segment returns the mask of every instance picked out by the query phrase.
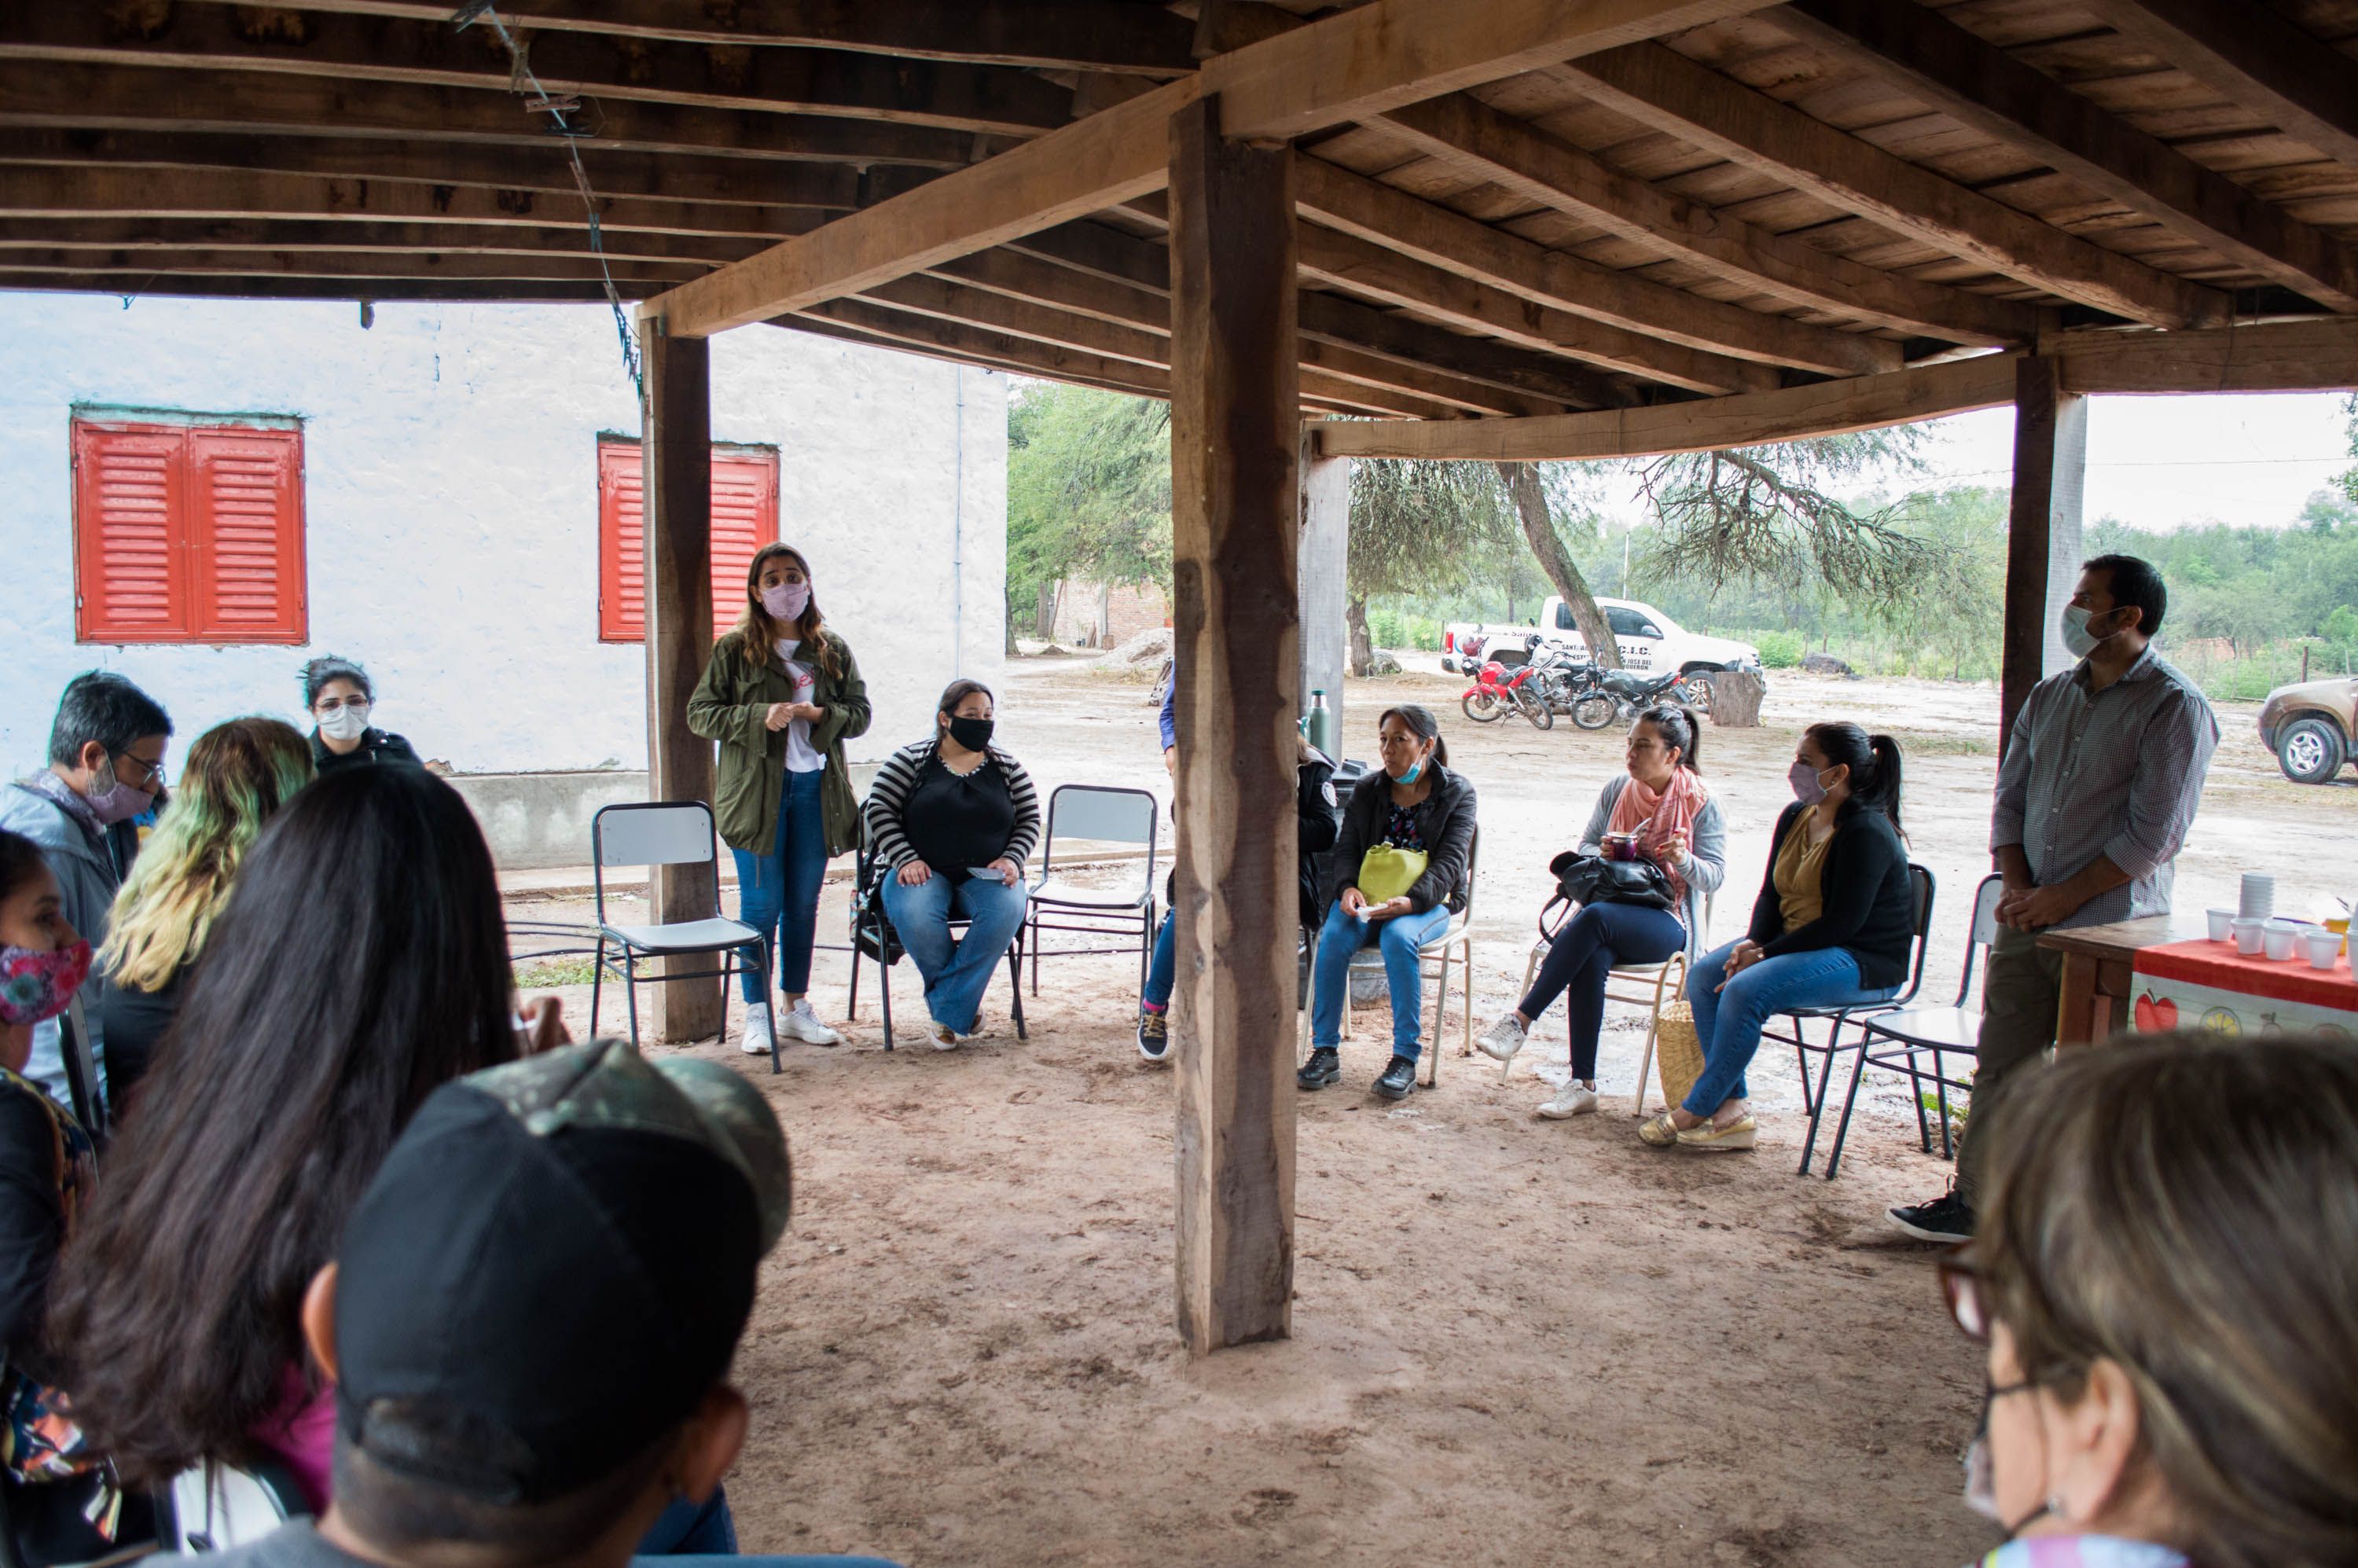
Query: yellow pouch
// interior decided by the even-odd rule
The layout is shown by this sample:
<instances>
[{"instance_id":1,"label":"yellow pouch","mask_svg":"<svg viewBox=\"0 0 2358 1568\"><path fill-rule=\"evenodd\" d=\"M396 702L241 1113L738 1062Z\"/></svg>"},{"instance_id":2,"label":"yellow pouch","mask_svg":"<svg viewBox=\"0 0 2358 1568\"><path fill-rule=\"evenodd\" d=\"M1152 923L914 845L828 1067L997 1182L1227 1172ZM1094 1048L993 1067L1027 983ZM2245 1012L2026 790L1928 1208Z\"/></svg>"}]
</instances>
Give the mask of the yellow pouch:
<instances>
[{"instance_id":1,"label":"yellow pouch","mask_svg":"<svg viewBox=\"0 0 2358 1568\"><path fill-rule=\"evenodd\" d=\"M1426 871L1429 858L1423 851L1401 849L1388 844L1379 844L1365 852L1357 884L1369 903L1379 903L1407 893Z\"/></svg>"}]
</instances>

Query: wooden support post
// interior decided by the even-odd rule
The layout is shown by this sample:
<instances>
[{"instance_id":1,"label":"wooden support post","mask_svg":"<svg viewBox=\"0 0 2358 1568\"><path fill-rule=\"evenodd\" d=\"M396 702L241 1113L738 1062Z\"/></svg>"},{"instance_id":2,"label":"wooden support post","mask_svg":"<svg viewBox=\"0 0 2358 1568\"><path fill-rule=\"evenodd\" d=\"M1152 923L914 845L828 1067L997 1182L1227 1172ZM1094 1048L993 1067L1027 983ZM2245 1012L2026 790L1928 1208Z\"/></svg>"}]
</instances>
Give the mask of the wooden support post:
<instances>
[{"instance_id":1,"label":"wooden support post","mask_svg":"<svg viewBox=\"0 0 2358 1568\"><path fill-rule=\"evenodd\" d=\"M2073 662L2061 637L2058 620L2077 579L2081 557L2087 420L2086 397L2064 390L2062 364L2050 357L2028 356L2017 361L2015 453L2002 635L2001 755L2016 717L2037 682Z\"/></svg>"},{"instance_id":2,"label":"wooden support post","mask_svg":"<svg viewBox=\"0 0 2358 1568\"><path fill-rule=\"evenodd\" d=\"M1306 712L1312 691L1323 690L1335 719L1338 747L1343 731L1344 678L1347 665L1347 588L1351 459L1315 460L1312 434L1305 428L1303 444L1298 565L1301 630L1301 700Z\"/></svg>"},{"instance_id":3,"label":"wooden support post","mask_svg":"<svg viewBox=\"0 0 2358 1568\"><path fill-rule=\"evenodd\" d=\"M657 319L646 323L644 390L643 412L644 579L650 800L711 800L714 777L713 746L689 730L687 706L712 648L708 341L667 336ZM654 1003L642 1037L658 1042L688 1042L722 1033L726 1000L718 980L664 981L648 991ZM649 919L657 922L706 918L717 906L716 870L709 866L684 865L652 869ZM684 968L712 968L715 960L703 957L670 962Z\"/></svg>"},{"instance_id":4,"label":"wooden support post","mask_svg":"<svg viewBox=\"0 0 2358 1568\"><path fill-rule=\"evenodd\" d=\"M1296 256L1292 151L1223 139L1216 98L1189 104L1171 117L1172 411L1176 652L1179 688L1178 1000L1188 1020L1178 1060L1176 1324L1192 1353L1289 1335L1293 1257L1296 825L1291 799L1298 696Z\"/></svg>"}]
</instances>

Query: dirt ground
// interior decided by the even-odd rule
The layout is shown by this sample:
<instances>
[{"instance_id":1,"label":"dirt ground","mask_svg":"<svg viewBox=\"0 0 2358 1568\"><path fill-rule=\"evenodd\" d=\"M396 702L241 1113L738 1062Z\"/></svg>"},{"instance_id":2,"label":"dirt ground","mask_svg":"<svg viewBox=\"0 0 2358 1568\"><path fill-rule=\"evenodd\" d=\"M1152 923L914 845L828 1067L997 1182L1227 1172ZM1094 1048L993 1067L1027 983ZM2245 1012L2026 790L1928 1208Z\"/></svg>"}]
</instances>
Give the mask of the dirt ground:
<instances>
[{"instance_id":1,"label":"dirt ground","mask_svg":"<svg viewBox=\"0 0 2358 1568\"><path fill-rule=\"evenodd\" d=\"M1936 1195L1948 1167L1920 1152L1903 1089L1866 1090L1838 1182L1794 1175L1803 1124L1793 1061L1764 1052L1752 1080L1764 1133L1753 1154L1661 1154L1638 1144L1629 1110L1641 1022L1617 1008L1604 1044L1605 1113L1559 1124L1530 1115L1564 1065L1560 1006L1506 1084L1486 1058L1462 1059L1453 1003L1437 1090L1391 1107L1366 1094L1385 1056L1380 1009L1345 1049L1345 1084L1301 1101L1294 1337L1190 1363L1171 1330L1173 1118L1170 1073L1141 1063L1131 1044L1132 960L1051 959L1019 1044L994 988L986 1040L950 1055L922 1047L914 972L899 971L903 1049L884 1054L868 970L844 1048L789 1047L779 1077L728 1048L773 1096L795 1151L795 1223L770 1261L736 1373L755 1404L752 1439L729 1486L746 1551L867 1552L914 1564L1563 1563L1957 1565L1993 1539L1958 1498L1982 1376L1974 1352L1945 1323L1926 1249L1883 1227L1883 1206ZM1953 994L1971 886L1982 871L1996 704L1987 689L1777 676L1758 731L1706 731L1705 772L1731 817L1731 891L1715 914L1723 940L1744 921L1799 726L1820 716L1853 717L1901 736L1913 852L1941 881L1927 996ZM1382 703L1422 699L1442 713L1455 763L1478 784L1485 837L1476 908L1478 1020L1514 1000L1552 853L1568 844L1619 755L1617 735L1466 722L1455 679L1432 671L1350 686L1346 750L1362 755ZM2358 882L2358 786L2304 789L2283 781L2253 737L2251 710L2233 710L2179 883L2182 907L2218 901L2247 865L2277 871L2280 910L2315 914L2332 881ZM1144 691L1066 660L1022 662L1002 693L1001 735L1047 788L1060 782L1163 783ZM814 982L822 1011L842 1018L847 955L822 952ZM829 887L820 940L843 940L842 890ZM580 903L538 903L511 914L586 918ZM572 1017L587 1012L587 986L561 988Z\"/></svg>"}]
</instances>

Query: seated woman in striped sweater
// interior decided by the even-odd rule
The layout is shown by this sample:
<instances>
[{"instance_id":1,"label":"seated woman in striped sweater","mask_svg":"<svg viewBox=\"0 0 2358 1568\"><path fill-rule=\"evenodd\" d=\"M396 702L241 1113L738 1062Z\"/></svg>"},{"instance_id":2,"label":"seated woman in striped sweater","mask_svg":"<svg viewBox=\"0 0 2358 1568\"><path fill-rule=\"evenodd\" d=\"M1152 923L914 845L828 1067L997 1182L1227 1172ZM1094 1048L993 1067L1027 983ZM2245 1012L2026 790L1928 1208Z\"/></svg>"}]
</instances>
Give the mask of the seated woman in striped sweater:
<instances>
[{"instance_id":1,"label":"seated woman in striped sweater","mask_svg":"<svg viewBox=\"0 0 2358 1568\"><path fill-rule=\"evenodd\" d=\"M994 706L990 690L973 680L957 680L946 688L937 708L936 734L895 752L880 772L864 808L870 839L889 874L882 890L886 913L925 979L932 1043L937 1050L951 1050L975 1034L980 1001L994 970L1021 929L1025 914L1024 863L1040 840L1042 818L1035 791L1026 772L1012 757L991 744ZM963 940L953 939L949 926L954 917L970 922Z\"/></svg>"}]
</instances>

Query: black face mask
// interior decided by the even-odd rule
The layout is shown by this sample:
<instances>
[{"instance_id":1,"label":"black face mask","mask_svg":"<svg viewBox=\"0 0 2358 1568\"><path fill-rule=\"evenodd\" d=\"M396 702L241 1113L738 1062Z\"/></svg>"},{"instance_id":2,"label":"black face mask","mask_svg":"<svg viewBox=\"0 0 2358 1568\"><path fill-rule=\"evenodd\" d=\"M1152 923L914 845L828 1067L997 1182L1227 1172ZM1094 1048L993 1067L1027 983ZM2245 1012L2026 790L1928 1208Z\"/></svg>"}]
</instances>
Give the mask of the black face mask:
<instances>
[{"instance_id":1,"label":"black face mask","mask_svg":"<svg viewBox=\"0 0 2358 1568\"><path fill-rule=\"evenodd\" d=\"M949 737L961 746L971 752L980 752L987 749L993 736L994 726L993 719L953 717L947 727Z\"/></svg>"}]
</instances>

